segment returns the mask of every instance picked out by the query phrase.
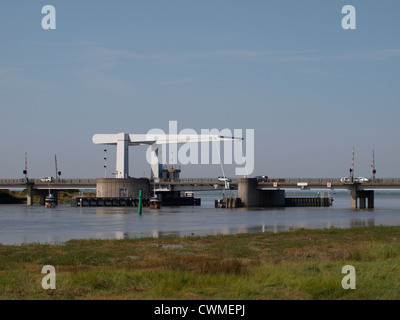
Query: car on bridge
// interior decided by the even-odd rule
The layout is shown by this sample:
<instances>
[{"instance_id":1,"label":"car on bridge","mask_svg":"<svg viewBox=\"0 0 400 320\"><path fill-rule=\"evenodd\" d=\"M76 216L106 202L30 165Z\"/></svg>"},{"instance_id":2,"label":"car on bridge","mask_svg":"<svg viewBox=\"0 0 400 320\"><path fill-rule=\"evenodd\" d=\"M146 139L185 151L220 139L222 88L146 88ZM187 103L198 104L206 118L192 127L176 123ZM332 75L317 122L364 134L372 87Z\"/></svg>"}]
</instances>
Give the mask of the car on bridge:
<instances>
[{"instance_id":1,"label":"car on bridge","mask_svg":"<svg viewBox=\"0 0 400 320\"><path fill-rule=\"evenodd\" d=\"M267 182L268 180L268 176L264 175L260 175L262 176L257 176L255 177L258 183L259 182Z\"/></svg>"},{"instance_id":2,"label":"car on bridge","mask_svg":"<svg viewBox=\"0 0 400 320\"><path fill-rule=\"evenodd\" d=\"M351 182L350 178L346 177L342 177L341 179L340 177L340 182L342 183Z\"/></svg>"},{"instance_id":3,"label":"car on bridge","mask_svg":"<svg viewBox=\"0 0 400 320\"><path fill-rule=\"evenodd\" d=\"M231 182L233 181L229 178L222 176L221 176L216 179L220 182Z\"/></svg>"},{"instance_id":4,"label":"car on bridge","mask_svg":"<svg viewBox=\"0 0 400 320\"><path fill-rule=\"evenodd\" d=\"M355 179L355 182L363 183L364 182L370 182L370 179L369 179L365 177L359 177Z\"/></svg>"},{"instance_id":5,"label":"car on bridge","mask_svg":"<svg viewBox=\"0 0 400 320\"><path fill-rule=\"evenodd\" d=\"M53 182L54 180L54 178L52 177L46 177L39 180L42 182Z\"/></svg>"}]
</instances>

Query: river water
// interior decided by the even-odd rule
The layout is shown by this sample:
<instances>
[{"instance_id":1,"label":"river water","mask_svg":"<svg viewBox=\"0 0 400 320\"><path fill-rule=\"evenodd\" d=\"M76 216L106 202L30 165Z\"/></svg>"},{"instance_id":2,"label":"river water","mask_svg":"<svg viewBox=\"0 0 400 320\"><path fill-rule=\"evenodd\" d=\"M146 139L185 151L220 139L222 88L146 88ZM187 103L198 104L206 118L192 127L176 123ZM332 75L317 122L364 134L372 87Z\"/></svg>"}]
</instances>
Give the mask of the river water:
<instances>
[{"instance_id":1,"label":"river water","mask_svg":"<svg viewBox=\"0 0 400 320\"><path fill-rule=\"evenodd\" d=\"M154 210L144 207L141 216L138 215L138 209L134 207L122 208L112 207L100 208L86 207L82 208L63 205L50 209L37 205L30 207L23 205L0 205L0 244L48 243L52 244L66 241L72 239L117 239L141 237L158 237L168 235L182 236L197 235L232 234L247 232L272 232L285 231L296 228L346 228L359 226L400 225L400 196L386 195L375 195L375 209L350 210L350 197L346 195L334 196L333 206L328 208L324 207L311 208L231 209L214 209L214 200L219 195L201 195L202 206L196 207L163 207L159 210Z\"/></svg>"}]
</instances>

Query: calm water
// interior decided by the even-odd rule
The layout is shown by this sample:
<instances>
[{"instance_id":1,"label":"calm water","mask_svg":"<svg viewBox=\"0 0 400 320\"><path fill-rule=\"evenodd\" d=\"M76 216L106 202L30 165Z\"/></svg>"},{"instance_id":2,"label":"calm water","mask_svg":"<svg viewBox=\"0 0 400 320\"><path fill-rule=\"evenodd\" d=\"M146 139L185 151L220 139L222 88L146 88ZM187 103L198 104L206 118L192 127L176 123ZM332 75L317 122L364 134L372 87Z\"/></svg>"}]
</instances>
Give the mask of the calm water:
<instances>
[{"instance_id":1,"label":"calm water","mask_svg":"<svg viewBox=\"0 0 400 320\"><path fill-rule=\"evenodd\" d=\"M86 239L90 238L111 239L171 235L182 236L188 235L231 234L246 232L281 231L302 227L309 228L327 228L331 227L346 228L356 226L400 225L400 196L375 196L375 209L354 211L349 209L350 205L350 196L335 196L333 207L325 208L240 209L214 209L214 203L215 195L203 195L201 207L163 207L159 210L152 210L148 208L143 208L142 216L138 215L137 208L78 208L62 205L52 209L47 209L42 206L27 207L26 205L0 205L0 244L18 244L35 242L46 243L53 243L62 242L72 239Z\"/></svg>"}]
</instances>

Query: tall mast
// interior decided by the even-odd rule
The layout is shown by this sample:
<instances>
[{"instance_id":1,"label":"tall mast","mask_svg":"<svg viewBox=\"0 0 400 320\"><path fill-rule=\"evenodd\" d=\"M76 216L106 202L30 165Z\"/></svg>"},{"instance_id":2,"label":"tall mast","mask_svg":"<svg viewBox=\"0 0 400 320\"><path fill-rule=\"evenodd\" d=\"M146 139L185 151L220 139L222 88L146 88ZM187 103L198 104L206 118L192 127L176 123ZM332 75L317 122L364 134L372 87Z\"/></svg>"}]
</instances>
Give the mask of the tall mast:
<instances>
[{"instance_id":1,"label":"tall mast","mask_svg":"<svg viewBox=\"0 0 400 320\"><path fill-rule=\"evenodd\" d=\"M354 147L353 145L352 158L351 167L349 171L350 171L350 181L353 182L354 176Z\"/></svg>"},{"instance_id":2,"label":"tall mast","mask_svg":"<svg viewBox=\"0 0 400 320\"><path fill-rule=\"evenodd\" d=\"M57 162L57 157L55 154L55 178L56 180L58 175Z\"/></svg>"},{"instance_id":3,"label":"tall mast","mask_svg":"<svg viewBox=\"0 0 400 320\"><path fill-rule=\"evenodd\" d=\"M372 158L371 173L371 180L374 181L375 181L375 177L376 173L375 164L374 154L374 150L372 150Z\"/></svg>"},{"instance_id":4,"label":"tall mast","mask_svg":"<svg viewBox=\"0 0 400 320\"><path fill-rule=\"evenodd\" d=\"M28 173L27 158L27 152L25 152L25 168L26 176Z\"/></svg>"},{"instance_id":5,"label":"tall mast","mask_svg":"<svg viewBox=\"0 0 400 320\"><path fill-rule=\"evenodd\" d=\"M25 152L25 170L24 168L23 173L27 182L29 182L28 177L28 173L27 158L27 152Z\"/></svg>"}]
</instances>

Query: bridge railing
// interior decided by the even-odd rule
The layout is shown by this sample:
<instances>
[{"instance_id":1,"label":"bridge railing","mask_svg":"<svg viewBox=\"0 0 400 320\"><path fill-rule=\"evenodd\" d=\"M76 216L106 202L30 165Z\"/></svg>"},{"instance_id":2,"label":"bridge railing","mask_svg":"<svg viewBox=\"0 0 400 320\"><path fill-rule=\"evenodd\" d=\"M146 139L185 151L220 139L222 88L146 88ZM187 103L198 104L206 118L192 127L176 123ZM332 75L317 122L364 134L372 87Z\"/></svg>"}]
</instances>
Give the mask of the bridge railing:
<instances>
[{"instance_id":1,"label":"bridge railing","mask_svg":"<svg viewBox=\"0 0 400 320\"><path fill-rule=\"evenodd\" d=\"M400 178L379 178L377 179L376 179L372 182L381 183L400 183Z\"/></svg>"},{"instance_id":2,"label":"bridge railing","mask_svg":"<svg viewBox=\"0 0 400 320\"><path fill-rule=\"evenodd\" d=\"M74 179L56 179L50 183L56 183L77 184L96 184L96 180L98 179L83 179L78 178ZM44 182L39 179L34 179L33 183L46 183L48 182Z\"/></svg>"},{"instance_id":3,"label":"bridge railing","mask_svg":"<svg viewBox=\"0 0 400 320\"><path fill-rule=\"evenodd\" d=\"M275 178L271 178L266 181L269 182L277 182L296 183L300 182L309 183L326 183L330 182L334 183L338 183L340 182L340 178ZM377 178L373 180L375 181L371 181L369 182L378 183L400 183L400 178ZM353 178L356 179L358 178Z\"/></svg>"},{"instance_id":4,"label":"bridge railing","mask_svg":"<svg viewBox=\"0 0 400 320\"><path fill-rule=\"evenodd\" d=\"M329 183L327 182L339 183L341 178L269 178L264 182L299 183L297 182L320 183ZM208 184L223 183L223 181L220 181L216 178L181 178L177 179L156 179L156 183L174 183L197 184ZM51 184L61 183L70 184L96 184L97 179L89 178L72 178L70 179L57 179L51 182ZM26 178L21 178L19 179L0 179L0 184L26 184ZM400 183L400 178L377 178L372 182L379 183ZM43 184L49 182L44 182L39 179L29 179L29 182ZM238 179L233 177L231 183L236 184L238 181ZM150 180L153 182L153 179Z\"/></svg>"},{"instance_id":5,"label":"bridge railing","mask_svg":"<svg viewBox=\"0 0 400 320\"><path fill-rule=\"evenodd\" d=\"M74 179L55 179L54 181L50 182L52 184L59 183L72 184L76 183L77 184L96 184L96 179L81 179L78 178ZM22 179L0 179L0 183L3 184L26 184L26 181L27 182L25 178L20 178ZM48 183L48 182L41 181L41 179L29 179L30 184L31 183L39 183L43 184L44 183Z\"/></svg>"},{"instance_id":6,"label":"bridge railing","mask_svg":"<svg viewBox=\"0 0 400 320\"><path fill-rule=\"evenodd\" d=\"M155 183L174 183L193 184L206 184L225 183L222 181L218 181L217 178L189 178L169 179L163 179L159 178L161 179L155 179ZM237 183L237 179L232 179L231 183Z\"/></svg>"},{"instance_id":7,"label":"bridge railing","mask_svg":"<svg viewBox=\"0 0 400 320\"><path fill-rule=\"evenodd\" d=\"M22 183L26 183L26 179L24 178L20 178L22 179L0 179L0 183L5 184L11 184Z\"/></svg>"},{"instance_id":8,"label":"bridge railing","mask_svg":"<svg viewBox=\"0 0 400 320\"><path fill-rule=\"evenodd\" d=\"M275 179L271 178L272 179L268 179L268 182L279 182L296 183L300 182L307 183L321 183L336 182L340 182L340 178L279 178Z\"/></svg>"}]
</instances>

